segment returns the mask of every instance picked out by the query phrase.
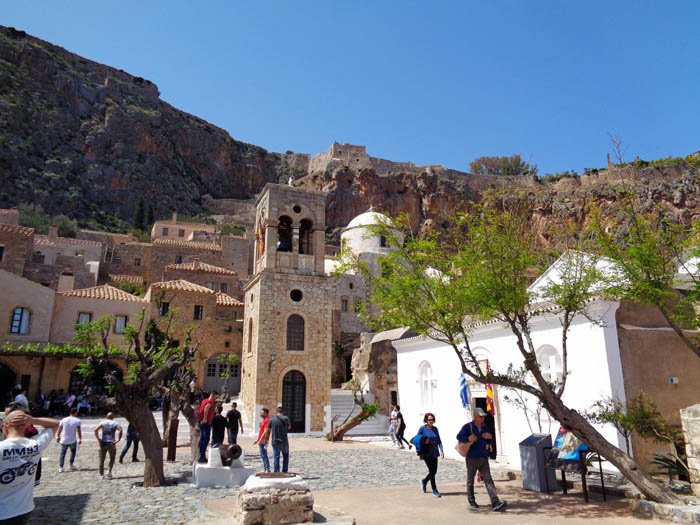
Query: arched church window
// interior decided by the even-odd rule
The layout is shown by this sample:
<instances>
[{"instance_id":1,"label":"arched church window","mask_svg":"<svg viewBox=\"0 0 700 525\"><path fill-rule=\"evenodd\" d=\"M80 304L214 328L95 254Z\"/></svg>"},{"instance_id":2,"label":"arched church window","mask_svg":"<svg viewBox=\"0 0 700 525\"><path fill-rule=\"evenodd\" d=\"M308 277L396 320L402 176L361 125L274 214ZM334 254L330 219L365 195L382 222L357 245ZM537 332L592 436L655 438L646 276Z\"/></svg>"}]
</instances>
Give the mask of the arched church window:
<instances>
[{"instance_id":1,"label":"arched church window","mask_svg":"<svg viewBox=\"0 0 700 525\"><path fill-rule=\"evenodd\" d=\"M282 216L279 221L278 228L278 236L277 251L282 252L292 252L292 220L286 216Z\"/></svg>"},{"instance_id":2,"label":"arched church window","mask_svg":"<svg viewBox=\"0 0 700 525\"><path fill-rule=\"evenodd\" d=\"M426 360L420 363L418 370L418 377L421 408L426 409L431 408L433 404L433 386L432 367Z\"/></svg>"},{"instance_id":3,"label":"arched church window","mask_svg":"<svg viewBox=\"0 0 700 525\"><path fill-rule=\"evenodd\" d=\"M312 228L313 224L311 220L307 219L303 219L300 223L299 234L299 254L312 254L313 249L312 241L312 237L313 233Z\"/></svg>"},{"instance_id":4,"label":"arched church window","mask_svg":"<svg viewBox=\"0 0 700 525\"><path fill-rule=\"evenodd\" d=\"M248 331L248 352L250 353L252 352L253 338L253 320L249 318Z\"/></svg>"},{"instance_id":5,"label":"arched church window","mask_svg":"<svg viewBox=\"0 0 700 525\"><path fill-rule=\"evenodd\" d=\"M550 345L546 345L539 348L536 352L537 361L543 377L547 382L558 382L562 380L563 372L562 359L557 349Z\"/></svg>"},{"instance_id":6,"label":"arched church window","mask_svg":"<svg viewBox=\"0 0 700 525\"><path fill-rule=\"evenodd\" d=\"M301 316L294 314L287 319L287 350L300 351L304 351L304 320Z\"/></svg>"}]
</instances>

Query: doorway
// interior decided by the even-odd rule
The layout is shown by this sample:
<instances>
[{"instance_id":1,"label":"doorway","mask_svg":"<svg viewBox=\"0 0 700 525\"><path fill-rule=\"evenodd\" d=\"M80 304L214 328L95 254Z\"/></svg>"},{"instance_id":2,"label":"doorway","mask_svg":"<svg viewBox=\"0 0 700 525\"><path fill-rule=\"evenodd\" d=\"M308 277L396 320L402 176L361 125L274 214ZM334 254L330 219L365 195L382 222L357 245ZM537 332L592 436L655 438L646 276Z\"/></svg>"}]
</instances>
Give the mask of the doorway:
<instances>
[{"instance_id":1,"label":"doorway","mask_svg":"<svg viewBox=\"0 0 700 525\"><path fill-rule=\"evenodd\" d=\"M496 459L497 455L497 443L495 427L495 420L494 416L490 414L487 410L487 400L484 396L483 398L475 398L475 404L477 408L480 408L486 412L485 422L487 426L489 433L491 433L493 437L491 442L492 448L491 452L489 453L489 457L494 460Z\"/></svg>"},{"instance_id":2,"label":"doorway","mask_svg":"<svg viewBox=\"0 0 700 525\"><path fill-rule=\"evenodd\" d=\"M8 367L0 363L0 402L3 409L12 401L13 388L16 384L16 374Z\"/></svg>"},{"instance_id":3,"label":"doorway","mask_svg":"<svg viewBox=\"0 0 700 525\"><path fill-rule=\"evenodd\" d=\"M229 395L234 395L240 392L241 379L240 374L240 363L228 364L220 361L220 356L228 354L221 353L211 357L206 361L205 374L204 391L209 392L216 390L220 394L224 391L224 387L228 382L228 391Z\"/></svg>"},{"instance_id":4,"label":"doorway","mask_svg":"<svg viewBox=\"0 0 700 525\"><path fill-rule=\"evenodd\" d=\"M286 414L290 420L292 433L305 433L305 419L306 381L304 375L295 369L286 373L283 379L282 404Z\"/></svg>"}]
</instances>

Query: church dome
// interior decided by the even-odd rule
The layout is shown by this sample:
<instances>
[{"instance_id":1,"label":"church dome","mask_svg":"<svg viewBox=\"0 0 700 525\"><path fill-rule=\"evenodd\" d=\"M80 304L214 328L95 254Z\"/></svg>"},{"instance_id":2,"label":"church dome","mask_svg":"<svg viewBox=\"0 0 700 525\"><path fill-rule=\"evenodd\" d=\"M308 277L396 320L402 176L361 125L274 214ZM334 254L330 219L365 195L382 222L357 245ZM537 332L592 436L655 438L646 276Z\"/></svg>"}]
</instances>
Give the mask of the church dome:
<instances>
[{"instance_id":1,"label":"church dome","mask_svg":"<svg viewBox=\"0 0 700 525\"><path fill-rule=\"evenodd\" d=\"M352 219L346 227L346 229L357 227L373 225L380 223L382 220L386 219L386 216L380 213L373 211L368 211L361 214Z\"/></svg>"}]
</instances>

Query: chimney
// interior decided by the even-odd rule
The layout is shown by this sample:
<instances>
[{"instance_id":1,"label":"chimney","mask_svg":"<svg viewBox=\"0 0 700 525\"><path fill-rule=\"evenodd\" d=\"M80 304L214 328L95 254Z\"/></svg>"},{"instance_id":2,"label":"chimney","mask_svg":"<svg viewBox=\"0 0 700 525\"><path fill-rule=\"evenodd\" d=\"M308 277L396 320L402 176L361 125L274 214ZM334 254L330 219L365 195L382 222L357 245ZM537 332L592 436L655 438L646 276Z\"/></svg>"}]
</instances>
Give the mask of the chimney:
<instances>
[{"instance_id":1,"label":"chimney","mask_svg":"<svg viewBox=\"0 0 700 525\"><path fill-rule=\"evenodd\" d=\"M199 269L200 265L200 259L198 258L194 258L193 261L193 267L195 270Z\"/></svg>"},{"instance_id":2,"label":"chimney","mask_svg":"<svg viewBox=\"0 0 700 525\"><path fill-rule=\"evenodd\" d=\"M173 212L172 215L172 222L175 223L177 222L177 212Z\"/></svg>"},{"instance_id":3,"label":"chimney","mask_svg":"<svg viewBox=\"0 0 700 525\"><path fill-rule=\"evenodd\" d=\"M49 228L49 237L53 239L57 238L58 234L58 230L57 226L53 225L52 224Z\"/></svg>"}]
</instances>

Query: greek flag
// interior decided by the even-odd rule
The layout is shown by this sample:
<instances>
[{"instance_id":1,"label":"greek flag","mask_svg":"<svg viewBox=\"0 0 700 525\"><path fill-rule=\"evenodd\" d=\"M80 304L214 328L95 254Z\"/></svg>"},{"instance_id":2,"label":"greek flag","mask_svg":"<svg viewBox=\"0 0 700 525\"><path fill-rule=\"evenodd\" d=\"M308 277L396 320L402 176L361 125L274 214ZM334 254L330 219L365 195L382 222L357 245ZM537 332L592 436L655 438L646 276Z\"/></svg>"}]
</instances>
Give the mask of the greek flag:
<instances>
[{"instance_id":1,"label":"greek flag","mask_svg":"<svg viewBox=\"0 0 700 525\"><path fill-rule=\"evenodd\" d=\"M470 405L469 402L468 390L467 383L467 379L466 375L462 372L460 380L460 396L462 403L463 407L468 410Z\"/></svg>"}]
</instances>

